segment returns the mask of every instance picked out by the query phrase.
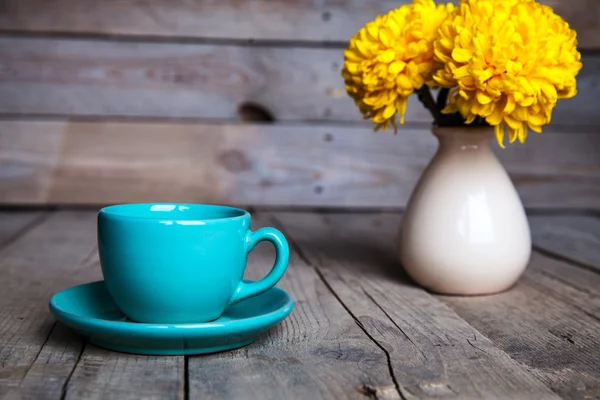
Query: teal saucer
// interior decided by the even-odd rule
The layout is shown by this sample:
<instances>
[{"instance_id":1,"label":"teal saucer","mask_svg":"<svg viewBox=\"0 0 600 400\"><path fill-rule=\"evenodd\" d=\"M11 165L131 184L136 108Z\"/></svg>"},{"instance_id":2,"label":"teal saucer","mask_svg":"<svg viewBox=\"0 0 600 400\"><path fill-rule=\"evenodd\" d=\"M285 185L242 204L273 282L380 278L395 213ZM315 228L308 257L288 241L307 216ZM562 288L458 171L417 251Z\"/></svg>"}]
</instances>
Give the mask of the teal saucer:
<instances>
[{"instance_id":1,"label":"teal saucer","mask_svg":"<svg viewBox=\"0 0 600 400\"><path fill-rule=\"evenodd\" d=\"M177 355L210 353L229 350L247 345L253 342L263 333L280 322L289 315L294 306L294 301L288 293L281 289L275 287L262 294L233 305L217 320L205 323L185 324L149 324L132 322L125 317L113 301L103 281L98 281L69 288L54 295L50 301L50 310L57 320L84 336L94 345L120 352L150 355Z\"/></svg>"}]
</instances>

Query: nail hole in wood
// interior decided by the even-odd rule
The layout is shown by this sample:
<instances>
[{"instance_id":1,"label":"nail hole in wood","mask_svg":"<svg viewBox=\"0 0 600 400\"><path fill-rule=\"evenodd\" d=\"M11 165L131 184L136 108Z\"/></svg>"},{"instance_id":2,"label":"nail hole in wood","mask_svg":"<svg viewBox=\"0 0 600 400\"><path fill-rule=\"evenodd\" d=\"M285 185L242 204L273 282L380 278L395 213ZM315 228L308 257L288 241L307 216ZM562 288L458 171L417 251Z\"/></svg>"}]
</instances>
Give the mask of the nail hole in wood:
<instances>
[{"instance_id":1,"label":"nail hole in wood","mask_svg":"<svg viewBox=\"0 0 600 400\"><path fill-rule=\"evenodd\" d=\"M331 13L327 11L328 12L323 12L322 15L322 20L326 22L330 20L331 18Z\"/></svg>"},{"instance_id":2,"label":"nail hole in wood","mask_svg":"<svg viewBox=\"0 0 600 400\"><path fill-rule=\"evenodd\" d=\"M314 188L314 192L317 194L321 194L323 191L323 187L320 185L318 185Z\"/></svg>"},{"instance_id":3,"label":"nail hole in wood","mask_svg":"<svg viewBox=\"0 0 600 400\"><path fill-rule=\"evenodd\" d=\"M327 142L332 142L334 138L332 134L328 133L327 132L324 136L324 141Z\"/></svg>"},{"instance_id":4,"label":"nail hole in wood","mask_svg":"<svg viewBox=\"0 0 600 400\"><path fill-rule=\"evenodd\" d=\"M275 118L271 112L267 108L260 104L250 102L246 102L241 104L238 108L238 114L241 120L245 121L258 122L262 122L271 123L275 121Z\"/></svg>"}]
</instances>

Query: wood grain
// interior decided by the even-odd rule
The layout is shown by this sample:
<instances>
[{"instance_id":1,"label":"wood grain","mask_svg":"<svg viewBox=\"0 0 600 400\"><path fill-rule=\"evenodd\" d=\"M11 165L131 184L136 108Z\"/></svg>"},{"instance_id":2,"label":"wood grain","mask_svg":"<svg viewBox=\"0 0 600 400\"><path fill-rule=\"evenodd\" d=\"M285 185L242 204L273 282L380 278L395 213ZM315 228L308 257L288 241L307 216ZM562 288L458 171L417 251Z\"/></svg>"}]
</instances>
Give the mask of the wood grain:
<instances>
[{"instance_id":1,"label":"wood grain","mask_svg":"<svg viewBox=\"0 0 600 400\"><path fill-rule=\"evenodd\" d=\"M84 346L83 340L72 331L61 324L57 324L52 329L47 341L39 351L34 361L27 369L17 386L15 376L15 381L2 399L7 400L36 399L58 399L65 394L66 386L73 370L78 361Z\"/></svg>"},{"instance_id":2,"label":"wood grain","mask_svg":"<svg viewBox=\"0 0 600 400\"><path fill-rule=\"evenodd\" d=\"M183 365L183 357L167 357L158 361L152 358L137 356L115 356L110 352L85 346L81 338L55 321L48 310L47 305L51 295L72 285L84 283L101 278L96 251L96 212L77 212L65 211L52 214L48 219L5 248L0 253L0 272L2 276L3 290L0 296L0 382L0 393L5 399L55 398L102 398L108 392L110 398L136 398L136 393L141 393L149 398L179 398L183 392Z\"/></svg>"},{"instance_id":3,"label":"wood grain","mask_svg":"<svg viewBox=\"0 0 600 400\"><path fill-rule=\"evenodd\" d=\"M141 356L118 353L102 349L91 345L87 345L70 379L65 391L65 399L69 400L82 399L117 399L132 400L141 398L155 400L184 400L184 357L166 356Z\"/></svg>"},{"instance_id":4,"label":"wood grain","mask_svg":"<svg viewBox=\"0 0 600 400\"><path fill-rule=\"evenodd\" d=\"M544 252L575 261L586 265L600 272L600 219L589 216L537 216L530 219L532 233L535 245Z\"/></svg>"},{"instance_id":5,"label":"wood grain","mask_svg":"<svg viewBox=\"0 0 600 400\"><path fill-rule=\"evenodd\" d=\"M0 37L0 113L117 116L175 117L225 119L240 119L238 108L247 102L256 103L268 110L277 120L343 120L360 121L362 117L345 91L340 73L343 57L341 49L288 47L153 43ZM407 112L407 121L431 122L431 118L415 97Z\"/></svg>"},{"instance_id":6,"label":"wood grain","mask_svg":"<svg viewBox=\"0 0 600 400\"><path fill-rule=\"evenodd\" d=\"M516 287L508 292L498 295L471 299L455 297L443 297L444 301L473 326L487 336L498 346L509 354L563 398L597 398L600 394L600 360L597 355L600 348L600 339L597 333L600 327L598 287L600 280L597 276L594 282L597 288L591 293L578 292L561 280L548 277L537 272L544 269L544 257L536 257L531 263L542 263L529 269Z\"/></svg>"},{"instance_id":7,"label":"wood grain","mask_svg":"<svg viewBox=\"0 0 600 400\"><path fill-rule=\"evenodd\" d=\"M98 2L91 0L55 0L51 2L40 0L5 0L0 5L0 30L46 33L90 33L110 35L131 35L177 37L191 37L215 39L314 41L321 42L331 41L344 42L367 22L391 9L410 2L406 0L392 1L358 0L312 0L280 1L255 0L251 1L223 0L216 2L206 0L192 1L177 0L169 1L136 2L113 0ZM600 48L598 20L600 16L600 8L596 0L543 0L540 2L553 6L556 12L572 24L578 33L580 46L585 49L595 49Z\"/></svg>"},{"instance_id":8,"label":"wood grain","mask_svg":"<svg viewBox=\"0 0 600 400\"><path fill-rule=\"evenodd\" d=\"M600 275L593 271L577 267L567 262L550 257L534 252L529 267L528 273L534 281L544 286L544 290L553 296L581 311L591 317L600 320Z\"/></svg>"},{"instance_id":9,"label":"wood grain","mask_svg":"<svg viewBox=\"0 0 600 400\"><path fill-rule=\"evenodd\" d=\"M66 380L82 345L80 340L73 340L66 349L64 343L55 347L54 337L51 341L55 321L48 311L47 304L52 294L59 290L66 288L69 283L80 283L73 274L94 248L95 232L86 229L86 221L90 221L92 214L64 212L52 215L42 223L2 250L0 254L0 271L2 275L3 289L0 299L0 311L2 324L0 328L0 341L2 348L0 352L2 384L0 391L5 393L15 390L9 397L21 394L25 396L46 391L55 397L60 397L62 385ZM20 387L21 382L30 381L26 378L30 373L37 376L34 382L35 386ZM47 368L46 373L38 374L40 367L46 371L45 360L57 369ZM46 353L41 354L42 349L48 344Z\"/></svg>"},{"instance_id":10,"label":"wood grain","mask_svg":"<svg viewBox=\"0 0 600 400\"><path fill-rule=\"evenodd\" d=\"M174 1L164 0L148 2L136 2L113 0L98 2L91 0L79 1L75 0L37 1L3 0L0 15L0 30L12 30L44 33L49 32L93 33L127 35L237 39L308 41L323 41L345 42L365 23L380 14L409 1L343 0L314 1L310 0L287 1L283 0L256 0L250 1L228 0L212 1L206 0L190 1L178 0Z\"/></svg>"},{"instance_id":11,"label":"wood grain","mask_svg":"<svg viewBox=\"0 0 600 400\"><path fill-rule=\"evenodd\" d=\"M598 254L598 236L600 232L597 218L592 216L533 216L529 218L535 248L544 253L544 255L534 253L530 267L533 271L562 283L564 285L554 285L554 294L566 302L600 320L600 264Z\"/></svg>"},{"instance_id":12,"label":"wood grain","mask_svg":"<svg viewBox=\"0 0 600 400\"><path fill-rule=\"evenodd\" d=\"M397 215L332 214L276 213L276 218L280 220L286 232L309 261L319 269L327 283L373 338L383 344L389 354L395 377L405 398L555 398L552 392L491 343L487 338L468 324L451 310L426 292L410 283L396 260L393 243L399 220Z\"/></svg>"},{"instance_id":13,"label":"wood grain","mask_svg":"<svg viewBox=\"0 0 600 400\"><path fill-rule=\"evenodd\" d=\"M600 327L600 274L535 252L524 276L516 286L507 292L493 296L471 297L437 296L470 324L490 339L503 350L562 397L583 399L600 397L600 361L598 357L600 342L597 332ZM576 257L580 245L584 254L595 254L598 250L584 233L598 221L593 217L572 217L536 216L531 218L534 244L564 257ZM395 232L383 224L378 237L391 237ZM399 222L397 215L384 214L381 218L387 221L394 220L394 225ZM545 234L552 232L558 233L549 237Z\"/></svg>"},{"instance_id":14,"label":"wood grain","mask_svg":"<svg viewBox=\"0 0 600 400\"><path fill-rule=\"evenodd\" d=\"M397 134L374 134L370 129L322 125L295 126L285 125L266 125L86 122L44 121L6 121L0 121L0 202L7 204L100 204L122 202L173 201L215 202L242 205L369 207L404 207L414 186L438 146L431 132L425 129L407 129ZM581 208L598 209L600 205L600 135L575 131L567 133L549 131L541 135L531 136L525 145L514 145L502 151L494 144L498 154L514 180L525 205L531 208Z\"/></svg>"},{"instance_id":15,"label":"wood grain","mask_svg":"<svg viewBox=\"0 0 600 400\"><path fill-rule=\"evenodd\" d=\"M189 378L190 398L266 399L365 399L364 388L377 388L380 398L399 398L390 374L385 353L364 333L320 279L313 269L293 252L290 264L284 278L276 285L289 292L294 299L296 306L288 318L265 334L255 344L230 352L189 358ZM270 270L274 260L273 249L268 245L262 244L251 253L245 278L257 280ZM270 220L259 214L253 216L253 230L270 225Z\"/></svg>"},{"instance_id":16,"label":"wood grain","mask_svg":"<svg viewBox=\"0 0 600 400\"><path fill-rule=\"evenodd\" d=\"M176 117L240 120L239 109L246 102L259 104L280 121L362 121L362 116L346 93L340 73L343 57L342 49L266 46L250 46L203 44L177 44L98 40L0 37L0 113L84 116ZM552 124L594 126L600 123L600 114L596 113L595 100L599 96L600 56L590 55L583 58L584 67L578 78L579 93L574 99L561 100L553 113ZM406 122L432 123L432 118L415 96L409 101Z\"/></svg>"},{"instance_id":17,"label":"wood grain","mask_svg":"<svg viewBox=\"0 0 600 400\"><path fill-rule=\"evenodd\" d=\"M432 296L412 284L402 272L395 258L394 239L401 216L387 213L356 214L260 213L253 216L253 229L267 225L282 226L295 249L286 277L278 284L292 295L297 303L292 315L252 345L232 352L188 358L189 398L365 398L399 398L398 387L404 398L556 398L543 383L563 398L594 398L600 396L600 337L600 274L541 254L534 254L526 274L516 287L500 295L481 297ZM90 345L51 318L46 305L51 294L68 286L101 278L95 247L95 212L62 211L34 217L26 213L0 213L0 222L21 220L0 225L8 240L0 251L0 273L4 284L0 299L0 395L3 399L118 398L184 399L184 359L180 357L143 357L109 352ZM273 261L273 250L263 244L251 255L246 277L254 280L264 275ZM588 227L580 217L574 227ZM568 231L563 229L563 240L569 240ZM534 217L551 221L556 217Z\"/></svg>"}]
</instances>

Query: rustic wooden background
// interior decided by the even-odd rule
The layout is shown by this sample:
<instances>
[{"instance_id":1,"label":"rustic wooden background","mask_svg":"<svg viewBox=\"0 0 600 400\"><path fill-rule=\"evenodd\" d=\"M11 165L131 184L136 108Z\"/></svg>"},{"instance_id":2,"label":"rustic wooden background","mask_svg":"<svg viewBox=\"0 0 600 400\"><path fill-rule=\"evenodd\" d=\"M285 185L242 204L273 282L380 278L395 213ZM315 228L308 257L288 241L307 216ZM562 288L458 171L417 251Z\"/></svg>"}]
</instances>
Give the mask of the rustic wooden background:
<instances>
[{"instance_id":1,"label":"rustic wooden background","mask_svg":"<svg viewBox=\"0 0 600 400\"><path fill-rule=\"evenodd\" d=\"M417 178L437 147L429 130L430 118L415 98L410 102L406 125L398 135L373 133L345 93L340 73L346 41L365 22L405 1L381 0L162 0L148 1L102 0L0 0L0 205L98 204L145 201L213 202L240 205L380 207L399 208L405 205ZM598 102L600 71L600 0L546 0L578 30L584 66L579 78L579 96L559 104L550 127L540 136L532 134L527 144L496 150L513 178L527 208L600 210L600 146Z\"/></svg>"}]
</instances>

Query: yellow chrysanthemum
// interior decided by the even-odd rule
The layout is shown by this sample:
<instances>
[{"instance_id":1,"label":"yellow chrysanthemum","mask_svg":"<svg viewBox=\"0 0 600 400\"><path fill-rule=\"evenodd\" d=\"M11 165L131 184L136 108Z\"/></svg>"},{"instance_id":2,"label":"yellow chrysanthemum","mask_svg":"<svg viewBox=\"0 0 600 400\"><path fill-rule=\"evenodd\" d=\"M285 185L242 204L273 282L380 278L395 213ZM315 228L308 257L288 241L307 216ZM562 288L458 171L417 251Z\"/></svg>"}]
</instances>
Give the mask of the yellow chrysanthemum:
<instances>
[{"instance_id":1,"label":"yellow chrysanthemum","mask_svg":"<svg viewBox=\"0 0 600 400\"><path fill-rule=\"evenodd\" d=\"M452 16L441 25L439 38L435 44L435 55L442 68L434 74L435 81L443 87L452 88L447 106L443 112L448 114L458 111L469 124L478 116L483 117L491 125L496 127L497 140L502 147L506 127L511 144L517 139L522 143L526 140L528 128L541 133L542 126L548 124L558 99L572 97L577 93L575 77L582 67L580 54L577 50L576 32L549 7L530 0L462 0Z\"/></svg>"},{"instance_id":2,"label":"yellow chrysanthemum","mask_svg":"<svg viewBox=\"0 0 600 400\"><path fill-rule=\"evenodd\" d=\"M395 114L399 113L401 123L404 123L404 114L407 106L408 96L428 82L433 83L432 78L434 62L433 42L437 34L438 28L454 8L452 4L436 6L433 0L414 0L413 4L404 5L368 23L351 38L349 46L344 53L345 61L342 73L348 94L352 97L364 117L371 119L377 125L376 130L382 128L387 129L390 123L395 127Z\"/></svg>"}]
</instances>

